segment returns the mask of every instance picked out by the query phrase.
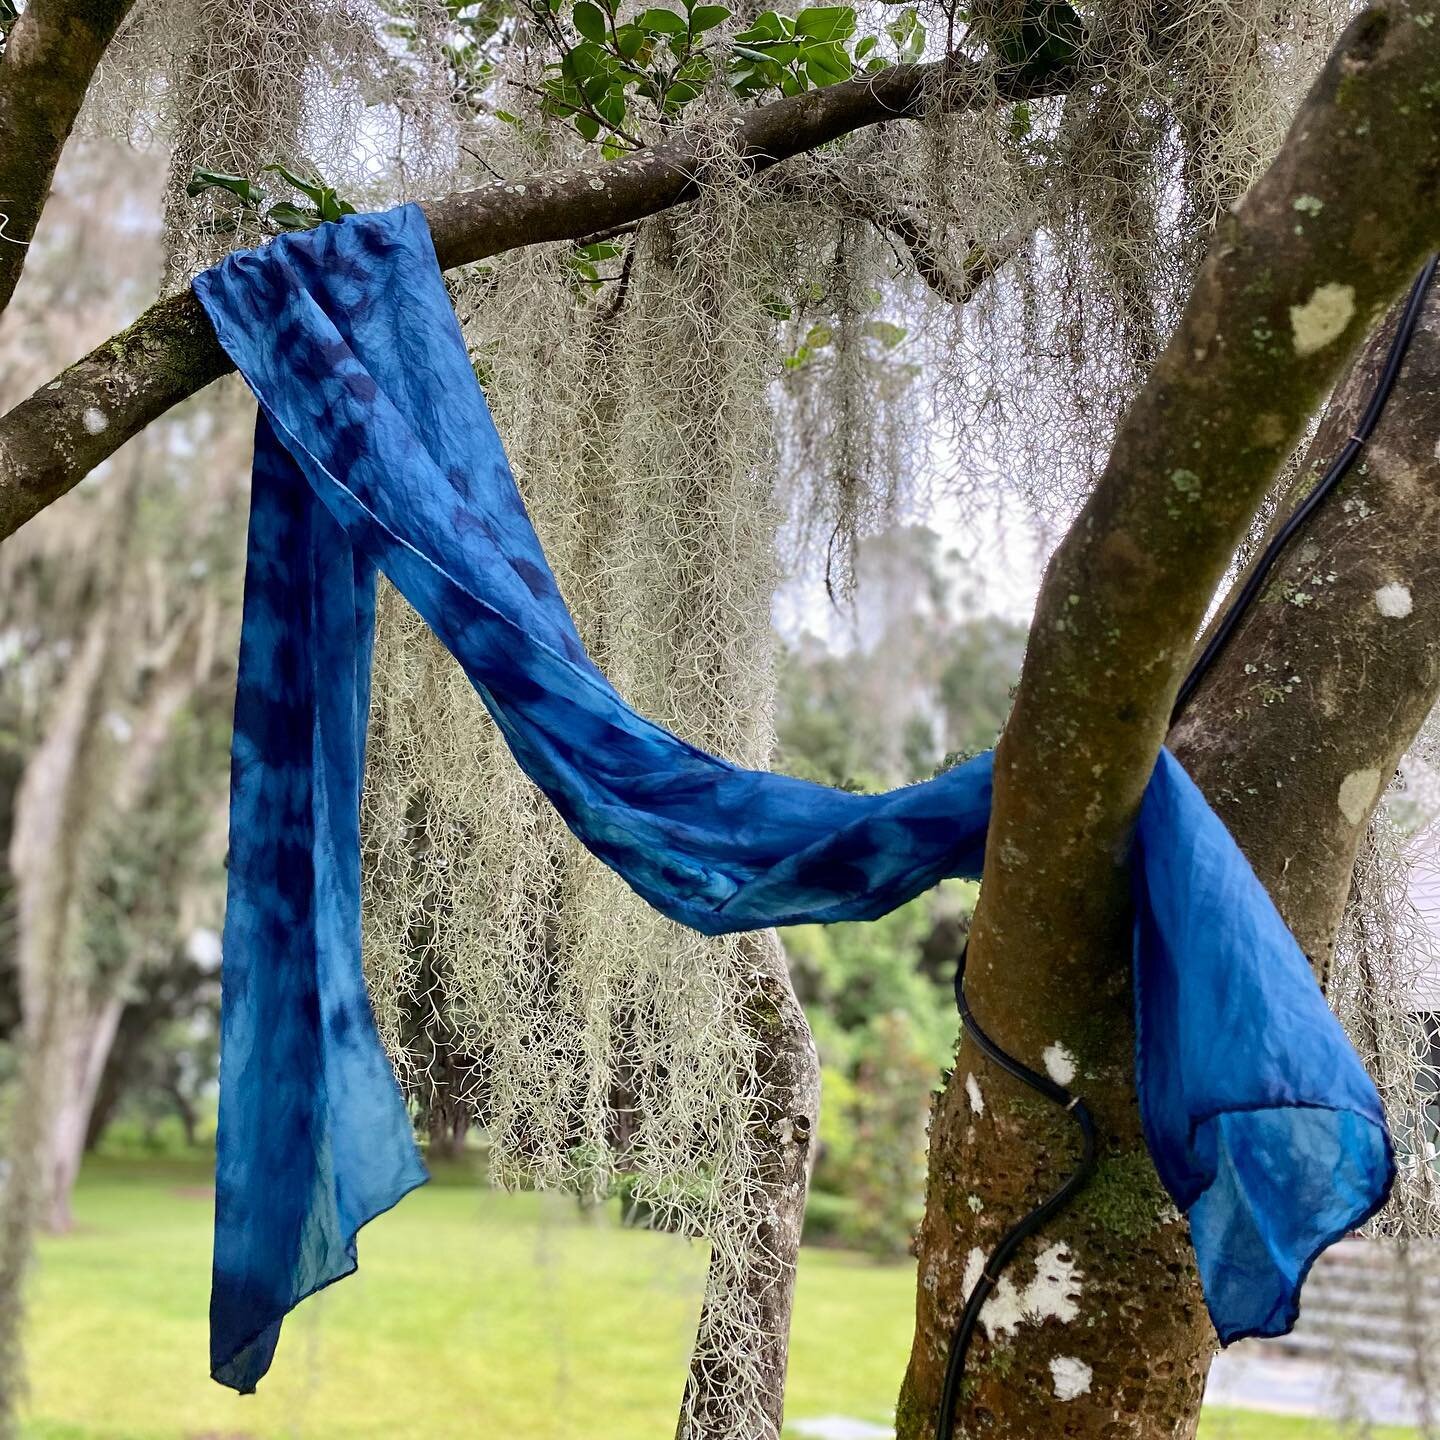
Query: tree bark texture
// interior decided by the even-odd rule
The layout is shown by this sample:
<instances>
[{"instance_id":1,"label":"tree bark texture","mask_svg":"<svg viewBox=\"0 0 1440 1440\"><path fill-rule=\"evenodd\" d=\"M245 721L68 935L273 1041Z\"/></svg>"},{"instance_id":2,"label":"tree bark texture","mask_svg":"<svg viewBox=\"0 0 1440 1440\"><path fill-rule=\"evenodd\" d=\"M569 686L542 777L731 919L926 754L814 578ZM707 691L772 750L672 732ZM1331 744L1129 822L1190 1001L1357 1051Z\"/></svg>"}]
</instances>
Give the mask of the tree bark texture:
<instances>
[{"instance_id":1,"label":"tree bark texture","mask_svg":"<svg viewBox=\"0 0 1440 1440\"><path fill-rule=\"evenodd\" d=\"M5 309L16 287L64 145L70 134L98 63L134 0L31 0L11 29L0 57L0 312Z\"/></svg>"}]
</instances>

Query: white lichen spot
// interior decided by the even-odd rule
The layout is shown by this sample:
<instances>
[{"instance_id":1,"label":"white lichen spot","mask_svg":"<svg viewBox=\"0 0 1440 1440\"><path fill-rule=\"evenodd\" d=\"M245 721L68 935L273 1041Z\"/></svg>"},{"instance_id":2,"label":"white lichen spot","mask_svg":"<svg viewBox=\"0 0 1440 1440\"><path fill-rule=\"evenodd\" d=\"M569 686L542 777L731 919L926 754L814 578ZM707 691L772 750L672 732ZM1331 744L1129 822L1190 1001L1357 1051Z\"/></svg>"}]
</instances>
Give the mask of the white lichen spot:
<instances>
[{"instance_id":1,"label":"white lichen spot","mask_svg":"<svg viewBox=\"0 0 1440 1440\"><path fill-rule=\"evenodd\" d=\"M592 190L601 191L605 189L605 181L597 176L590 179L588 185Z\"/></svg>"},{"instance_id":2,"label":"white lichen spot","mask_svg":"<svg viewBox=\"0 0 1440 1440\"><path fill-rule=\"evenodd\" d=\"M1022 1324L1041 1324L1049 1318L1068 1323L1078 1318L1081 1276L1066 1245L1056 1243L1038 1257L1033 1278L1022 1288L1007 1276L1002 1276L981 1311L980 1320L991 1340L1005 1339L1016 1333ZM963 1281L964 1292L968 1295L981 1278L985 1263L985 1254L975 1247L967 1257Z\"/></svg>"},{"instance_id":3,"label":"white lichen spot","mask_svg":"<svg viewBox=\"0 0 1440 1440\"><path fill-rule=\"evenodd\" d=\"M1338 794L1338 807L1350 825L1360 825L1367 815L1380 787L1381 775L1377 768L1366 768L1350 772L1342 782Z\"/></svg>"},{"instance_id":4,"label":"white lichen spot","mask_svg":"<svg viewBox=\"0 0 1440 1440\"><path fill-rule=\"evenodd\" d=\"M1302 356L1313 354L1331 343L1343 333L1355 314L1355 294L1353 286L1332 282L1317 287L1305 304L1290 307L1293 347L1296 354Z\"/></svg>"},{"instance_id":5,"label":"white lichen spot","mask_svg":"<svg viewBox=\"0 0 1440 1440\"><path fill-rule=\"evenodd\" d=\"M1374 591L1374 602L1379 613L1386 618L1404 618L1411 614L1413 607L1413 598L1409 587L1399 582L1390 582Z\"/></svg>"},{"instance_id":6,"label":"white lichen spot","mask_svg":"<svg viewBox=\"0 0 1440 1440\"><path fill-rule=\"evenodd\" d=\"M985 1108L984 1099L979 1085L973 1073L967 1073L965 1081L965 1087L972 1113L978 1116L984 1114Z\"/></svg>"},{"instance_id":7,"label":"white lichen spot","mask_svg":"<svg viewBox=\"0 0 1440 1440\"><path fill-rule=\"evenodd\" d=\"M1073 1082L1077 1073L1077 1064L1075 1058L1062 1044L1057 1041L1042 1052L1042 1059L1047 1073L1058 1085L1067 1086Z\"/></svg>"},{"instance_id":8,"label":"white lichen spot","mask_svg":"<svg viewBox=\"0 0 1440 1440\"><path fill-rule=\"evenodd\" d=\"M1071 1401L1090 1391L1093 1378L1093 1369L1075 1357L1058 1356L1051 1359L1049 1364L1056 1397L1062 1401Z\"/></svg>"},{"instance_id":9,"label":"white lichen spot","mask_svg":"<svg viewBox=\"0 0 1440 1440\"><path fill-rule=\"evenodd\" d=\"M1312 216L1318 215L1323 208L1324 202L1315 196L1307 194L1299 197L1291 203L1296 211Z\"/></svg>"},{"instance_id":10,"label":"white lichen spot","mask_svg":"<svg viewBox=\"0 0 1440 1440\"><path fill-rule=\"evenodd\" d=\"M1199 500L1203 485L1200 477L1193 471L1184 468L1172 471L1170 478L1172 486L1187 498L1188 502L1193 503Z\"/></svg>"},{"instance_id":11,"label":"white lichen spot","mask_svg":"<svg viewBox=\"0 0 1440 1440\"><path fill-rule=\"evenodd\" d=\"M974 1214L979 1214L983 1209L983 1201L979 1195L972 1193L967 1196L967 1204Z\"/></svg>"},{"instance_id":12,"label":"white lichen spot","mask_svg":"<svg viewBox=\"0 0 1440 1440\"><path fill-rule=\"evenodd\" d=\"M91 435L97 435L109 428L109 419L102 410L94 406L86 408L81 417L83 428Z\"/></svg>"}]
</instances>

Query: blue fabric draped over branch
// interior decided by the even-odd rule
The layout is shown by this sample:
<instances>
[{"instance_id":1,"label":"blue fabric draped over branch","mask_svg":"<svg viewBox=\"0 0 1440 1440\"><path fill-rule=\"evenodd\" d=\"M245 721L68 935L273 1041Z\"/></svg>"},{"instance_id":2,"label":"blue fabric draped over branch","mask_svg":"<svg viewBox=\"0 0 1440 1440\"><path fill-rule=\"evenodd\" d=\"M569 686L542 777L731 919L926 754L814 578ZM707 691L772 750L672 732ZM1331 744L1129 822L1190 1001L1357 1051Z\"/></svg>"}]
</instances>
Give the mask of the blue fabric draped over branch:
<instances>
[{"instance_id":1,"label":"blue fabric draped over branch","mask_svg":"<svg viewBox=\"0 0 1440 1440\"><path fill-rule=\"evenodd\" d=\"M386 574L462 665L520 763L583 843L664 914L710 935L766 926L875 918L948 876L979 877L992 790L989 755L889 795L859 795L733 765L697 749L631 711L587 657L528 517L464 346L421 210L412 206L326 225L229 258L194 284L223 346L260 401L233 751L229 891L224 937L221 1089L212 1310L212 1374L247 1392L269 1368L283 1316L304 1297L356 1268L356 1231L425 1179L409 1117L374 1026L361 972L358 807L364 756L377 570ZM1188 1217L1210 1312L1222 1341L1292 1326L1305 1273L1320 1250L1374 1212L1387 1195L1394 1164L1378 1095L1323 998L1303 955L1229 834L1173 757L1162 751L1144 799L1132 855L1137 1076L1147 1142L1164 1185Z\"/></svg>"}]
</instances>

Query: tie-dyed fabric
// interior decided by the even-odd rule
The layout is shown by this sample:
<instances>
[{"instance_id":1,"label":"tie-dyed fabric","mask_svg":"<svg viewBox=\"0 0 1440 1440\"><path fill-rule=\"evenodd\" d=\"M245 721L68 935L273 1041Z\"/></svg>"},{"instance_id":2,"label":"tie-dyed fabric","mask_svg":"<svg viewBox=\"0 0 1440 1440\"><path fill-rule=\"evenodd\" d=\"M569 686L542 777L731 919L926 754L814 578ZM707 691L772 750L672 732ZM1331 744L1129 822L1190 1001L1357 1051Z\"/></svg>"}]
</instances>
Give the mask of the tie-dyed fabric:
<instances>
[{"instance_id":1,"label":"tie-dyed fabric","mask_svg":"<svg viewBox=\"0 0 1440 1440\"><path fill-rule=\"evenodd\" d=\"M212 1315L212 1372L223 1383L248 1392L269 1367L283 1316L304 1297L356 1268L356 1231L426 1178L409 1119L372 1021L360 967L358 803L364 755L376 572L387 575L461 663L522 766L581 840L662 912L708 935L788 923L873 919L948 876L979 877L992 791L989 755L892 794L864 796L735 766L694 748L630 710L587 657L528 518L467 355L418 207L331 223L231 257L195 283L222 344L260 401L233 757L229 897L224 939L221 1091ZM1210 1310L1222 1340L1285 1331L1295 1320L1299 1286L1318 1251L1377 1209L1392 1179L1392 1154L1376 1092L1323 1000L1304 957L1219 819L1170 755L1162 752L1142 806L1134 851L1137 1074L1149 1147L1165 1186L1189 1218Z\"/></svg>"}]
</instances>

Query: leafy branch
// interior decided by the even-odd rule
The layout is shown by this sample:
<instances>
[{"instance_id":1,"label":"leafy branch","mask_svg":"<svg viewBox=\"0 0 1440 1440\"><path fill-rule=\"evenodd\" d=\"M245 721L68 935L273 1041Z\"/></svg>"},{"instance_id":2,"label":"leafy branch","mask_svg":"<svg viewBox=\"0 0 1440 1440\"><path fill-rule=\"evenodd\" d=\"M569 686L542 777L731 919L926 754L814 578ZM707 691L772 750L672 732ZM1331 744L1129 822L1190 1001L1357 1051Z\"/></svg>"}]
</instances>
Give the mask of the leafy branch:
<instances>
[{"instance_id":1,"label":"leafy branch","mask_svg":"<svg viewBox=\"0 0 1440 1440\"><path fill-rule=\"evenodd\" d=\"M640 120L671 127L712 81L721 81L740 99L798 95L883 69L892 63L915 63L923 53L927 34L914 5L908 5L878 34L857 35L857 15L853 6L811 6L791 15L769 10L756 15L747 28L729 37L716 34L733 15L728 5L682 0L682 10L654 5L621 22L617 0L575 0L568 13L562 11L563 0L535 0L533 19L559 56L547 65L538 93L544 115L569 121L585 141L600 141L608 157L643 147L633 132ZM519 125L519 117L498 110L500 119Z\"/></svg>"},{"instance_id":2,"label":"leafy branch","mask_svg":"<svg viewBox=\"0 0 1440 1440\"><path fill-rule=\"evenodd\" d=\"M324 222L337 221L347 215L356 213L356 207L321 180L299 177L279 163L262 166L262 173L273 172L308 203L283 200L272 202L267 191L249 178L198 168L194 171L185 193L193 198L214 190L229 195L237 202L228 215L216 216L215 228L231 231L243 224L277 233L310 229Z\"/></svg>"}]
</instances>

